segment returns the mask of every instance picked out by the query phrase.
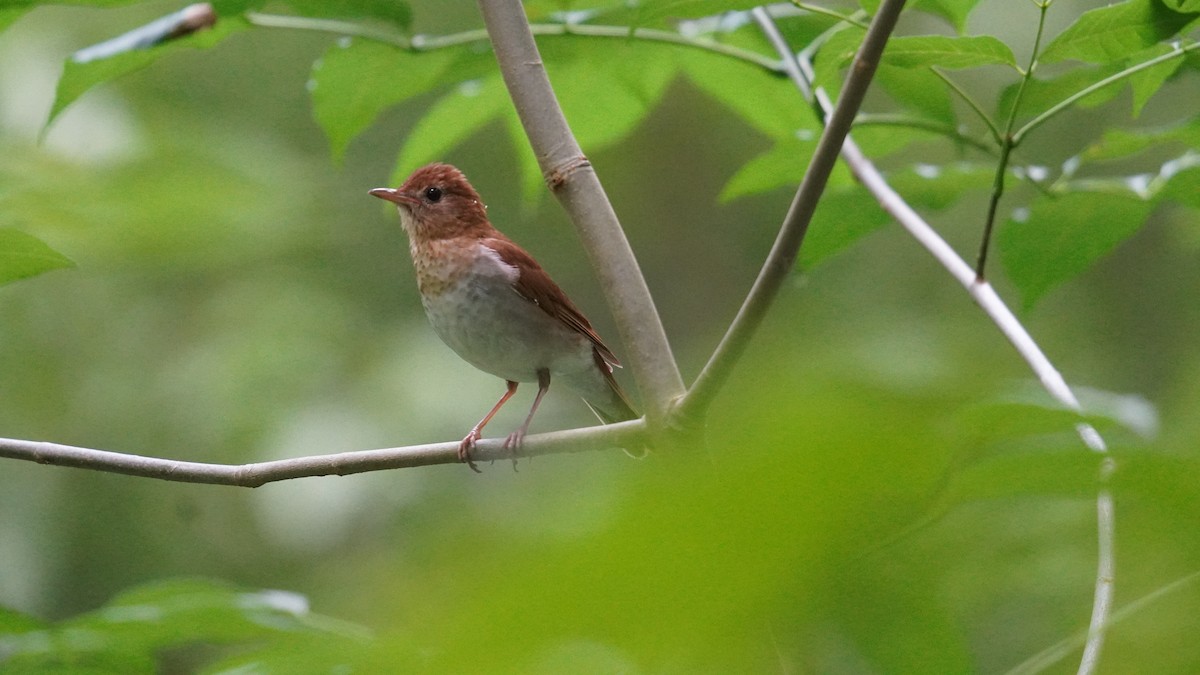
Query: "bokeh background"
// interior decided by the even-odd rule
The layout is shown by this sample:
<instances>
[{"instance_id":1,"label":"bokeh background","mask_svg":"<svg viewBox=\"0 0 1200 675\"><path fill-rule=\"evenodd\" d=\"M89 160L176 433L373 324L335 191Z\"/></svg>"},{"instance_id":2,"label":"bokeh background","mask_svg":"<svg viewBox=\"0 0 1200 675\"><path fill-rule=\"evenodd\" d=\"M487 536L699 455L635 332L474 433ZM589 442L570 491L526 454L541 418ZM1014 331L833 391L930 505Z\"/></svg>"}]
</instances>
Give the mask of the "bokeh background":
<instances>
[{"instance_id":1,"label":"bokeh background","mask_svg":"<svg viewBox=\"0 0 1200 675\"><path fill-rule=\"evenodd\" d=\"M1029 408L996 404L1031 388L1029 371L963 292L897 226L889 226L812 270L797 270L707 423L707 443L635 461L618 452L541 458L475 475L461 465L292 481L252 490L177 484L6 460L0 464L0 604L52 622L97 608L123 589L160 579L199 577L304 594L315 612L370 629L381 665L416 655L432 669L564 672L587 665L597 672L1001 672L1087 626L1097 546L1089 461L1066 427L1028 423ZM169 1L116 9L40 7L0 36L0 225L35 234L78 265L0 288L0 435L189 460L236 463L460 438L502 391L502 382L469 368L440 343L424 321L397 218L366 191L389 181L401 143L431 99L421 98L391 110L335 163L305 92L311 66L335 37L268 28L239 33L211 51L176 53L143 71L91 91L43 130L61 63L70 53L178 8ZM1168 207L1100 264L1021 315L1032 333L1072 384L1143 398L1150 437L1111 428L1118 445L1151 460L1117 486L1117 604L1129 603L1200 568L1198 441L1200 437L1200 232L1195 211ZM681 79L630 139L591 156L637 252L686 380L696 375L748 290L791 197L790 188L721 204L716 197L732 173L771 142ZM586 312L619 354L624 351L572 229L551 198L525 204L508 135L492 124L444 157L464 169L487 201L494 222L533 252ZM1165 595L1113 628L1104 672L1194 672L1200 665L1200 587L1192 583ZM1079 149L1073 125L1105 125L1129 116L1127 95L1047 130L1022 161L1055 163ZM976 11L971 23L1028 50L1031 9L994 1ZM968 256L980 236L985 194L936 215L935 225ZM479 24L473 4L414 3L414 29L435 34ZM534 432L593 423L581 402L552 390ZM1152 125L1197 96L1195 76L1170 85L1138 124ZM518 424L533 394L524 390L490 427L494 434ZM893 167L946 156L931 144L884 160ZM1092 3L1055 2L1058 27ZM1050 670L1073 671L1074 655Z\"/></svg>"}]
</instances>

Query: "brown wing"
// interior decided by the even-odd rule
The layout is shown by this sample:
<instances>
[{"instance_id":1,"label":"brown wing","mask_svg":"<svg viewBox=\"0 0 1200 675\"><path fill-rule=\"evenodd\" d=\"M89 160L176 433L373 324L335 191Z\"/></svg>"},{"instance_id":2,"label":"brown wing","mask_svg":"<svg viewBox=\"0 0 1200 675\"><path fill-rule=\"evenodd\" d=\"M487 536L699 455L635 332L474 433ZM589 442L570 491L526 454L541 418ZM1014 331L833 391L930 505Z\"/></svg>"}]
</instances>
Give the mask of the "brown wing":
<instances>
[{"instance_id":1,"label":"brown wing","mask_svg":"<svg viewBox=\"0 0 1200 675\"><path fill-rule=\"evenodd\" d=\"M508 238L501 235L483 239L481 243L495 250L506 263L517 267L521 271L514 287L518 294L535 304L548 314L582 334L592 342L598 353L608 365L620 367L620 362L595 331L588 320L576 307L539 264L529 254Z\"/></svg>"}]
</instances>

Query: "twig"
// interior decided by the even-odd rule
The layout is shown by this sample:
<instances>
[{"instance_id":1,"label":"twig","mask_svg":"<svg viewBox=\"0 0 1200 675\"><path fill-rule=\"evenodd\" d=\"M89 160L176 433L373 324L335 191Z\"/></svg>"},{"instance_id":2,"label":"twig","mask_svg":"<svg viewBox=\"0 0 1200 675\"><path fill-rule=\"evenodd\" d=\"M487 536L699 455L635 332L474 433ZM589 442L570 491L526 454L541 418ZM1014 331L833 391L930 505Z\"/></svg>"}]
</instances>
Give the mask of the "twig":
<instances>
[{"instance_id":1,"label":"twig","mask_svg":"<svg viewBox=\"0 0 1200 675\"><path fill-rule=\"evenodd\" d=\"M749 344L788 275L792 273L795 260L807 229L843 143L860 108L888 39L904 5L904 0L884 0L874 18L856 56L838 103L826 119L825 128L771 250L754 284L728 330L680 405L679 411L685 418L702 416ZM756 18L768 16L762 7L752 10Z\"/></svg>"},{"instance_id":2,"label":"twig","mask_svg":"<svg viewBox=\"0 0 1200 675\"><path fill-rule=\"evenodd\" d=\"M985 224L975 268L976 280L981 282L985 280L985 272L991 238L999 203L1004 193L1006 176L1011 152L1016 145L1013 134L1013 130L1023 97L1028 84L1033 77L1044 32L1049 0L1045 0L1037 4L1040 14L1033 47L1031 51L1029 65L1023 73L1010 109L1004 132L998 138L1000 145L1000 152L985 220Z\"/></svg>"},{"instance_id":3,"label":"twig","mask_svg":"<svg viewBox=\"0 0 1200 675\"><path fill-rule=\"evenodd\" d=\"M180 482L255 487L271 482L306 477L353 474L371 471L441 464L459 464L458 441L304 457L239 465L181 461L27 440L0 439L0 457ZM526 436L521 449L522 456L568 453L623 447L639 447L645 443L645 423L639 420L601 426ZM512 455L503 447L504 439L486 439L478 442L473 454L476 461L505 460Z\"/></svg>"},{"instance_id":4,"label":"twig","mask_svg":"<svg viewBox=\"0 0 1200 675\"><path fill-rule=\"evenodd\" d=\"M1071 95L1035 117L1025 124L1013 134L1013 144L1020 144L1026 135L1062 111L1082 99L1097 91L1129 77L1137 73L1169 60L1180 57L1186 53L1200 48L1200 42L1185 45L1175 42L1173 51L1160 55L1114 74L1090 85Z\"/></svg>"},{"instance_id":5,"label":"twig","mask_svg":"<svg viewBox=\"0 0 1200 675\"><path fill-rule=\"evenodd\" d=\"M167 41L180 38L213 26L217 20L217 16L212 5L208 3L197 3L144 25L110 40L79 50L72 55L72 60L78 63L83 63L108 58L126 52L149 48Z\"/></svg>"},{"instance_id":6,"label":"twig","mask_svg":"<svg viewBox=\"0 0 1200 675\"><path fill-rule=\"evenodd\" d=\"M946 84L986 125L995 142L1000 145L1003 141L1001 133L982 106L964 89L950 77L935 66L930 66L929 70Z\"/></svg>"},{"instance_id":7,"label":"twig","mask_svg":"<svg viewBox=\"0 0 1200 675\"><path fill-rule=\"evenodd\" d=\"M489 40L486 28L436 36L416 35L410 38L391 31L377 29L358 23L309 17L246 12L247 22L259 27L315 31L362 38L387 44L410 51L423 52L480 42ZM782 63L755 51L706 39L690 37L673 31L616 25L540 23L530 25L530 31L537 36L578 36L659 42L703 50L748 62L775 73L783 73Z\"/></svg>"},{"instance_id":8,"label":"twig","mask_svg":"<svg viewBox=\"0 0 1200 675\"><path fill-rule=\"evenodd\" d=\"M479 0L479 4L502 75L520 119L550 189L564 207L575 226L597 274L629 354L629 360L650 421L661 420L685 388L651 296L634 255L598 177L576 141L556 99L519 0Z\"/></svg>"},{"instance_id":9,"label":"twig","mask_svg":"<svg viewBox=\"0 0 1200 675\"><path fill-rule=\"evenodd\" d=\"M1041 651L1007 672L1006 675L1034 675L1045 672L1087 641L1090 631L1080 631ZM1139 613L1160 599L1182 590L1187 586L1200 580L1200 570L1181 577L1146 594L1114 611L1105 627L1111 627Z\"/></svg>"},{"instance_id":10,"label":"twig","mask_svg":"<svg viewBox=\"0 0 1200 675\"><path fill-rule=\"evenodd\" d=\"M940 135L957 143L969 146L980 151L993 156L998 155L995 147L966 133L952 125L922 117L901 114L879 113L861 113L856 116L854 123L855 128L870 126L896 126L925 131Z\"/></svg>"},{"instance_id":11,"label":"twig","mask_svg":"<svg viewBox=\"0 0 1200 675\"><path fill-rule=\"evenodd\" d=\"M790 0L793 5L799 9L814 14L824 15L855 26L864 30L868 28L868 24L855 16L845 14L817 5L796 0Z\"/></svg>"},{"instance_id":12,"label":"twig","mask_svg":"<svg viewBox=\"0 0 1200 675\"><path fill-rule=\"evenodd\" d=\"M847 137L842 149L842 156L854 175L876 199L962 286L1005 336L1034 373L1048 393L1071 410L1082 412L1082 407L1062 376L989 283L977 280L973 270L901 196L892 189L878 169L865 157L852 138ZM1115 516L1111 492L1102 488L1097 496L1098 559L1093 604L1088 636L1079 671L1081 675L1093 672L1097 664L1112 606L1115 572ZM824 90L810 87L815 78L810 62L796 58L768 13L756 11L755 16L766 35L783 59L795 84L806 97L814 97L826 108L832 107ZM1090 424L1080 423L1075 427L1085 446L1096 453L1107 454L1107 447L1102 437ZM1112 458L1106 458L1101 479L1106 479L1112 468Z\"/></svg>"}]
</instances>

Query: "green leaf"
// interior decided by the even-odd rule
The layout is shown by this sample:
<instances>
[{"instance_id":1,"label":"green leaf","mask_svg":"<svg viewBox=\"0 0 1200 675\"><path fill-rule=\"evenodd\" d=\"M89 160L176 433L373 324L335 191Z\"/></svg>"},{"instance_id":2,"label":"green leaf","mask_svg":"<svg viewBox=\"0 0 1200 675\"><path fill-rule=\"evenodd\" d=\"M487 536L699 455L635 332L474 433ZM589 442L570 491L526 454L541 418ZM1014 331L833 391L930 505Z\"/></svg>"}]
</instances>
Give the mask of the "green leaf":
<instances>
[{"instance_id":1,"label":"green leaf","mask_svg":"<svg viewBox=\"0 0 1200 675\"><path fill-rule=\"evenodd\" d=\"M1027 82L1022 99L1018 118L1030 118L1048 109L1089 86L1119 71L1119 66L1076 68L1056 77L1045 79L1035 77ZM1077 101L1075 105L1086 108L1097 106L1111 100L1121 91L1124 81L1102 88ZM997 119L1006 119L1011 111L1014 98L1019 88L1019 83L1014 83L1003 90L996 106Z\"/></svg>"},{"instance_id":2,"label":"green leaf","mask_svg":"<svg viewBox=\"0 0 1200 675\"><path fill-rule=\"evenodd\" d=\"M969 14L980 0L918 0L912 4L912 8L942 17L946 20L960 33L964 31Z\"/></svg>"},{"instance_id":3,"label":"green leaf","mask_svg":"<svg viewBox=\"0 0 1200 675\"><path fill-rule=\"evenodd\" d=\"M1111 128L1104 131L1102 137L1087 147L1079 156L1082 161L1086 162L1118 159L1139 153L1166 141L1155 134L1150 134L1139 131L1119 128Z\"/></svg>"},{"instance_id":4,"label":"green leaf","mask_svg":"<svg viewBox=\"0 0 1200 675\"><path fill-rule=\"evenodd\" d=\"M1132 103L1132 113L1134 117L1138 117L1147 102L1180 67L1184 62L1182 55L1178 58L1174 58L1133 74L1129 78L1133 94ZM1133 56L1126 63L1127 68L1171 52L1176 48L1171 45L1167 44L1160 44Z\"/></svg>"},{"instance_id":5,"label":"green leaf","mask_svg":"<svg viewBox=\"0 0 1200 675\"><path fill-rule=\"evenodd\" d=\"M590 155L627 137L662 98L676 71L675 60L664 55L660 46L634 41L615 43L610 40L570 38L543 41L542 52L556 94L578 143L586 154ZM543 192L544 181L541 170L530 148L523 128L511 105L506 104L501 114L517 154L522 196L526 205L536 204ZM605 91L604 106L596 105L596 91Z\"/></svg>"},{"instance_id":6,"label":"green leaf","mask_svg":"<svg viewBox=\"0 0 1200 675\"><path fill-rule=\"evenodd\" d=\"M334 158L339 159L352 139L369 127L382 112L391 106L444 86L447 72L460 55L456 50L445 49L426 53L413 53L391 46L364 40L342 41L330 47L313 66L311 89L315 119L328 137Z\"/></svg>"},{"instance_id":7,"label":"green leaf","mask_svg":"<svg viewBox=\"0 0 1200 675\"><path fill-rule=\"evenodd\" d=\"M1174 11L1185 13L1200 13L1200 0L1163 0L1163 4Z\"/></svg>"},{"instance_id":8,"label":"green leaf","mask_svg":"<svg viewBox=\"0 0 1200 675\"><path fill-rule=\"evenodd\" d=\"M679 52L679 64L686 76L700 89L720 101L750 125L772 138L784 138L793 134L798 129L819 130L819 124L810 107L805 104L799 93L787 78L768 72L753 64L697 50Z\"/></svg>"},{"instance_id":9,"label":"green leaf","mask_svg":"<svg viewBox=\"0 0 1200 675\"><path fill-rule=\"evenodd\" d=\"M653 0L648 2L637 3L634 15L633 26L643 26L666 19L674 20L699 18L722 14L727 12L751 9L761 3L754 0Z\"/></svg>"},{"instance_id":10,"label":"green leaf","mask_svg":"<svg viewBox=\"0 0 1200 675\"><path fill-rule=\"evenodd\" d=\"M965 407L956 416L955 423L974 446L989 441L1009 441L1020 438L1036 437L1043 440L1050 434L1064 434L1068 447L1081 448L1075 426L1080 423L1088 423L1105 435L1124 429L1140 436L1153 437L1158 431L1158 414L1154 406L1141 396L1124 394L1083 387L1074 388L1083 412L1077 412L1051 396L1037 383L1029 380L981 402Z\"/></svg>"},{"instance_id":11,"label":"green leaf","mask_svg":"<svg viewBox=\"0 0 1200 675\"><path fill-rule=\"evenodd\" d=\"M520 181L523 204L527 207L537 205L544 192L545 184L540 166L529 142L519 118L510 107L502 116L503 120L515 152Z\"/></svg>"},{"instance_id":12,"label":"green leaf","mask_svg":"<svg viewBox=\"0 0 1200 675\"><path fill-rule=\"evenodd\" d=\"M47 123L48 127L62 110L93 86L142 69L162 57L185 48L206 49L219 43L229 36L248 27L246 21L239 17L222 17L213 28L194 33L188 36L167 42L148 49L125 52L109 58L80 63L68 59L58 83L54 102Z\"/></svg>"},{"instance_id":13,"label":"green leaf","mask_svg":"<svg viewBox=\"0 0 1200 675\"><path fill-rule=\"evenodd\" d=\"M717 199L723 203L745 196L765 192L786 186L798 187L817 143L817 136L809 134L804 139L794 136L778 141L772 148L743 165L726 184Z\"/></svg>"},{"instance_id":14,"label":"green leaf","mask_svg":"<svg viewBox=\"0 0 1200 675\"><path fill-rule=\"evenodd\" d=\"M1002 261L1010 278L1019 290L1024 307L1028 309L1050 289L1080 274L1134 233L1143 225L1152 208L1152 204L1136 197L1114 193L1077 191L1053 197L1042 196L1034 200L1026 217L1009 220L999 232L998 241Z\"/></svg>"},{"instance_id":15,"label":"green leaf","mask_svg":"<svg viewBox=\"0 0 1200 675\"><path fill-rule=\"evenodd\" d=\"M419 122L413 128L400 152L392 180L393 184L399 184L415 169L429 162L443 160L445 153L512 108L499 73L481 79L464 82L429 108Z\"/></svg>"},{"instance_id":16,"label":"green leaf","mask_svg":"<svg viewBox=\"0 0 1200 675\"><path fill-rule=\"evenodd\" d=\"M1111 484L1118 494L1129 494L1148 499L1159 508L1190 514L1197 511L1196 486L1200 480L1200 462L1196 457L1165 452L1151 448L1140 447L1116 448L1113 453L1117 461L1116 470L1111 477Z\"/></svg>"},{"instance_id":17,"label":"green leaf","mask_svg":"<svg viewBox=\"0 0 1200 675\"><path fill-rule=\"evenodd\" d=\"M890 218L867 192L852 179L846 169L840 165L834 170L807 232L800 253L800 262L803 266L812 267L848 247L859 239L889 222ZM720 202L727 202L737 198L787 187L795 189L802 179L817 141L816 136L804 139L793 137L782 140L769 150L748 162L727 182L719 197Z\"/></svg>"},{"instance_id":18,"label":"green leaf","mask_svg":"<svg viewBox=\"0 0 1200 675\"><path fill-rule=\"evenodd\" d=\"M825 88L830 94L832 98L836 99L836 94L840 89L842 68L852 60L865 36L865 32L857 27L850 26L833 34L820 48L814 61L815 81L816 86Z\"/></svg>"},{"instance_id":19,"label":"green leaf","mask_svg":"<svg viewBox=\"0 0 1200 675\"><path fill-rule=\"evenodd\" d=\"M51 1L43 0L0 0L4 4L3 10L11 8L26 11L40 5L59 5L86 6L104 8L110 8L135 4L143 0L55 0Z\"/></svg>"},{"instance_id":20,"label":"green leaf","mask_svg":"<svg viewBox=\"0 0 1200 675\"><path fill-rule=\"evenodd\" d=\"M404 29L410 26L412 14L410 5L406 2L399 2L395 0L286 0L286 4L302 15L314 17L327 17L353 19L372 18L381 19Z\"/></svg>"},{"instance_id":21,"label":"green leaf","mask_svg":"<svg viewBox=\"0 0 1200 675\"><path fill-rule=\"evenodd\" d=\"M659 102L676 72L675 60L659 46L642 42L589 39L548 40L542 51L550 79L570 126L585 154L591 154L626 137ZM603 92L603 105L597 105L597 92Z\"/></svg>"},{"instance_id":22,"label":"green leaf","mask_svg":"<svg viewBox=\"0 0 1200 675\"><path fill-rule=\"evenodd\" d=\"M916 0L907 4L906 11L917 10L941 17L947 21L960 33L965 29L969 14L979 2L979 0ZM870 14L874 15L878 9L881 0L861 0L860 6Z\"/></svg>"},{"instance_id":23,"label":"green leaf","mask_svg":"<svg viewBox=\"0 0 1200 675\"><path fill-rule=\"evenodd\" d=\"M1168 127L1132 130L1116 128L1106 130L1099 140L1094 142L1079 155L1080 159L1086 162L1118 159L1131 156L1152 148L1179 145L1200 151L1200 119L1194 119L1187 123Z\"/></svg>"},{"instance_id":24,"label":"green leaf","mask_svg":"<svg viewBox=\"0 0 1200 675\"><path fill-rule=\"evenodd\" d=\"M888 175L888 180L892 187L908 201L911 205L936 210L944 209L954 204L968 192L986 190L992 186L995 175L995 168L991 166L971 163L957 163L943 166L926 164L914 166Z\"/></svg>"},{"instance_id":25,"label":"green leaf","mask_svg":"<svg viewBox=\"0 0 1200 675\"><path fill-rule=\"evenodd\" d=\"M811 268L849 247L860 239L891 222L891 218L865 189L855 183L848 185L827 188L814 215L800 253L800 261L803 266Z\"/></svg>"},{"instance_id":26,"label":"green leaf","mask_svg":"<svg viewBox=\"0 0 1200 675\"><path fill-rule=\"evenodd\" d=\"M0 32L2 32L9 26L24 15L28 10L28 8L22 7L7 7L0 10Z\"/></svg>"},{"instance_id":27,"label":"green leaf","mask_svg":"<svg viewBox=\"0 0 1200 675\"><path fill-rule=\"evenodd\" d=\"M1200 209L1200 166L1193 166L1176 173L1169 178L1166 184L1159 194L1162 199L1194 208Z\"/></svg>"},{"instance_id":28,"label":"green leaf","mask_svg":"<svg viewBox=\"0 0 1200 675\"><path fill-rule=\"evenodd\" d=\"M38 239L15 229L0 228L0 284L35 276L54 269L75 267L71 260L54 250Z\"/></svg>"},{"instance_id":29,"label":"green leaf","mask_svg":"<svg viewBox=\"0 0 1200 675\"><path fill-rule=\"evenodd\" d=\"M995 64L1016 66L1015 58L1011 50L1006 44L991 36L948 37L943 36L912 36L889 39L883 58L885 63L895 66L907 68L934 66L949 69L965 68Z\"/></svg>"},{"instance_id":30,"label":"green leaf","mask_svg":"<svg viewBox=\"0 0 1200 675\"><path fill-rule=\"evenodd\" d=\"M128 590L99 609L50 626L6 637L2 640L6 671L33 672L154 673L161 650L197 644L254 643L271 647L283 640L296 648L314 643L325 650L341 642L343 655L347 642L362 647L366 632L357 626L310 614L305 597L282 591L247 591L223 583L196 579L179 579L154 582Z\"/></svg>"},{"instance_id":31,"label":"green leaf","mask_svg":"<svg viewBox=\"0 0 1200 675\"><path fill-rule=\"evenodd\" d=\"M898 153L915 141L920 139L926 132L920 130L896 126L880 125L865 125L854 131L854 137L860 148L866 155L877 160Z\"/></svg>"},{"instance_id":32,"label":"green leaf","mask_svg":"<svg viewBox=\"0 0 1200 675\"><path fill-rule=\"evenodd\" d=\"M42 629L47 625L45 623L33 617L0 605L0 654L4 654L3 641L3 636L24 633Z\"/></svg>"},{"instance_id":33,"label":"green leaf","mask_svg":"<svg viewBox=\"0 0 1200 675\"><path fill-rule=\"evenodd\" d=\"M1103 457L1077 445L1033 450L1009 451L969 464L952 475L943 498L945 503L952 505L984 500L1026 495L1044 495L1086 497L1094 495L1098 485Z\"/></svg>"},{"instance_id":34,"label":"green leaf","mask_svg":"<svg viewBox=\"0 0 1200 675\"><path fill-rule=\"evenodd\" d=\"M1140 51L1174 36L1197 17L1172 11L1157 0L1128 0L1124 2L1084 12L1074 23L1056 37L1039 56L1039 62L1050 63L1070 59L1101 64L1122 61L1131 53Z\"/></svg>"},{"instance_id":35,"label":"green leaf","mask_svg":"<svg viewBox=\"0 0 1200 675\"><path fill-rule=\"evenodd\" d=\"M928 68L918 69L903 68L882 64L877 70L876 81L891 97L919 116L940 122L952 127L956 126L957 120L948 88L942 80Z\"/></svg>"}]
</instances>

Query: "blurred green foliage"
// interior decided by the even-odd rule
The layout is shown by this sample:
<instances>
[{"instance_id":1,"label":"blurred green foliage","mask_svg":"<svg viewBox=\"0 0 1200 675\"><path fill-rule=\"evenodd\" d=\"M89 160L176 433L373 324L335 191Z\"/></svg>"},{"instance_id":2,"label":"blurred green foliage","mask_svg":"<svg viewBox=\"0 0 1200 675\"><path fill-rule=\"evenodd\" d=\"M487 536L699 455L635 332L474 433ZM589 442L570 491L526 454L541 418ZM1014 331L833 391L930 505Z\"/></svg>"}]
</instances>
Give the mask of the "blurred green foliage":
<instances>
[{"instance_id":1,"label":"blurred green foliage","mask_svg":"<svg viewBox=\"0 0 1200 675\"><path fill-rule=\"evenodd\" d=\"M251 490L165 483L5 460L0 486L0 654L14 672L329 672L341 664L359 672L1004 672L1087 627L1096 559L1094 499L1101 463L1073 435L1077 417L1045 402L1022 362L956 286L841 172L818 212L801 264L708 421L704 443L635 460L618 453L541 458L475 476L460 466L294 481ZM200 461L239 462L458 438L499 393L500 383L456 360L424 324L399 227L366 192L427 158L453 161L469 172L499 226L533 252L614 343L616 336L566 221L540 189L485 49L413 54L315 31L239 30L205 51L170 50L143 69L86 91L37 139L55 101L54 79L69 54L178 8L156 1L104 10L42 6L22 17L0 5L0 70L0 259L24 246L75 266L0 287L0 435ZM1003 295L1025 301L1024 321L1070 382L1094 387L1087 413L1114 447L1119 607L1169 588L1112 627L1102 662L1106 672L1194 673L1198 584L1169 585L1200 568L1200 371L1196 204L1195 57L1151 83L1105 90L1036 131L1017 153L994 277ZM774 235L819 127L787 83L756 66L680 45L561 36L541 39L552 77L637 251L686 377L695 375L740 303ZM901 27L911 37L883 70L869 112L911 114L987 136L962 103L931 87L922 51L992 63L1000 40L1025 64L1038 16L1030 5L920 1ZM899 189L967 255L977 246L994 166L988 156L922 130L865 124L856 131ZM690 17L725 44L762 49L752 25L701 20L731 2L600 10L593 20L661 28ZM1140 32L1115 63L1042 72L1025 93L1027 119L1118 68L1163 36ZM440 35L479 28L471 3L413 4L412 31ZM958 80L988 110L1012 107L1014 70L991 65ZM579 402L552 393L534 431L592 423ZM321 16L372 17L399 31L410 15L385 2L348 16L339 3ZM1048 19L1060 32L1093 3L1057 1ZM834 22L809 16L783 26L800 45ZM1057 38L1062 58L1092 57L1096 44ZM1018 180L1036 168L1052 172L1048 191ZM535 20L551 21L559 3L532 3ZM842 63L817 61L822 77L837 80ZM1073 672L1080 642L1073 653L1049 671ZM516 425L519 405L493 424Z\"/></svg>"}]
</instances>

